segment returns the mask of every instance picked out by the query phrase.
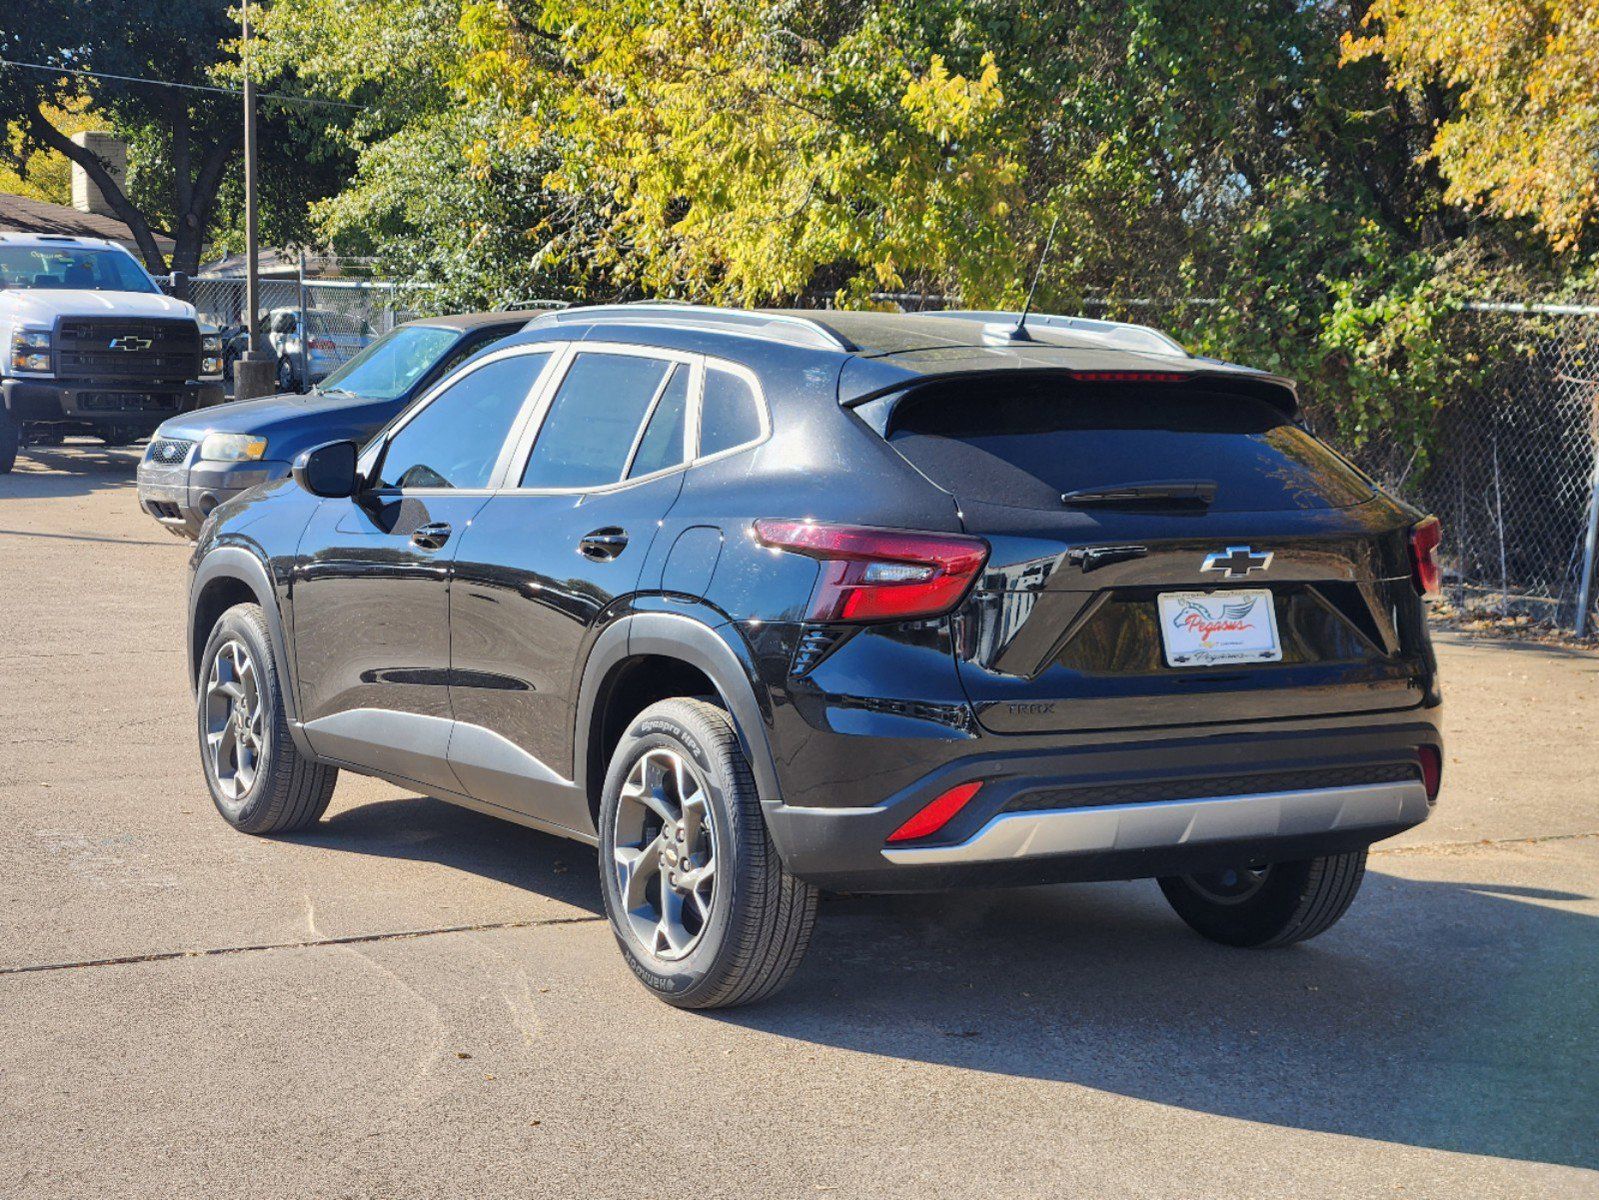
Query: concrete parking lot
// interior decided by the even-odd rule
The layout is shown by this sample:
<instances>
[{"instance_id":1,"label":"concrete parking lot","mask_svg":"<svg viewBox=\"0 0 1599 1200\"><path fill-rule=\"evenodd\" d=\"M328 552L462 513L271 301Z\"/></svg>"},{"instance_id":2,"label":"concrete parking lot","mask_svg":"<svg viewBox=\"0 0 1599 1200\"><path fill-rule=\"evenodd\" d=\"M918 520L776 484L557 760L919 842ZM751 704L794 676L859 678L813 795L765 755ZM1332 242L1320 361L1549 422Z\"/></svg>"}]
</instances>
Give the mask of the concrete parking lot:
<instances>
[{"instance_id":1,"label":"concrete parking lot","mask_svg":"<svg viewBox=\"0 0 1599 1200\"><path fill-rule=\"evenodd\" d=\"M810 956L792 988L767 1006L710 1016L677 1012L647 997L624 966L602 917L590 850L347 775L323 824L311 835L267 841L234 834L212 810L200 774L181 650L188 549L138 511L132 481L137 454L83 443L26 455L0 489L0 1194L8 1197L771 1196L899 1197L1599 1196L1599 657L1579 652L1441 638L1450 740L1442 804L1434 821L1379 849L1352 913L1323 939L1283 953L1226 951L1188 933L1148 882L897 899L829 898Z\"/></svg>"}]
</instances>

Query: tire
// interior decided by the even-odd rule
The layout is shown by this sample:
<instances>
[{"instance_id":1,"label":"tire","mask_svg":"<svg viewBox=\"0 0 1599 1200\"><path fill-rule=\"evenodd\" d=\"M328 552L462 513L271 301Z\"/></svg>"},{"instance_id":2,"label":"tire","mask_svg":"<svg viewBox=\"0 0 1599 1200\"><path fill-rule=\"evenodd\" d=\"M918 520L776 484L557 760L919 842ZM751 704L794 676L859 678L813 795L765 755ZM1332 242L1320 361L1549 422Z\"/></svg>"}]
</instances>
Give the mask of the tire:
<instances>
[{"instance_id":1,"label":"tire","mask_svg":"<svg viewBox=\"0 0 1599 1200\"><path fill-rule=\"evenodd\" d=\"M277 367L277 388L280 393L290 393L299 391L293 367L288 358L280 356Z\"/></svg>"},{"instance_id":2,"label":"tire","mask_svg":"<svg viewBox=\"0 0 1599 1200\"><path fill-rule=\"evenodd\" d=\"M13 470L20 444L20 428L5 409L0 408L0 475L7 474Z\"/></svg>"},{"instance_id":3,"label":"tire","mask_svg":"<svg viewBox=\"0 0 1599 1200\"><path fill-rule=\"evenodd\" d=\"M1158 882L1169 903L1192 929L1213 941L1236 947L1277 948L1312 938L1326 931L1344 915L1363 882L1367 853L1366 849L1339 855L1273 864L1255 871L1217 871L1202 875L1162 877Z\"/></svg>"},{"instance_id":4,"label":"tire","mask_svg":"<svg viewBox=\"0 0 1599 1200\"><path fill-rule=\"evenodd\" d=\"M204 773L213 802L225 820L236 829L249 834L295 833L317 823L327 807L338 776L337 769L314 762L300 754L289 734L280 678L263 612L256 604L239 604L225 611L211 631L202 657L197 690L197 730ZM232 684L254 703L246 703L244 717L226 685ZM238 733L240 720L248 731L242 743Z\"/></svg>"},{"instance_id":5,"label":"tire","mask_svg":"<svg viewBox=\"0 0 1599 1200\"><path fill-rule=\"evenodd\" d=\"M666 1003L685 1009L725 1008L766 1000L790 980L806 952L815 919L817 890L787 872L767 832L755 784L731 720L723 709L702 700L671 699L649 706L632 721L613 754L601 801L599 860L606 911L622 954L640 981ZM662 921L661 893L675 880L667 910L677 915L674 927ZM659 783L644 800L635 787L624 797L624 786L646 780Z\"/></svg>"}]
</instances>

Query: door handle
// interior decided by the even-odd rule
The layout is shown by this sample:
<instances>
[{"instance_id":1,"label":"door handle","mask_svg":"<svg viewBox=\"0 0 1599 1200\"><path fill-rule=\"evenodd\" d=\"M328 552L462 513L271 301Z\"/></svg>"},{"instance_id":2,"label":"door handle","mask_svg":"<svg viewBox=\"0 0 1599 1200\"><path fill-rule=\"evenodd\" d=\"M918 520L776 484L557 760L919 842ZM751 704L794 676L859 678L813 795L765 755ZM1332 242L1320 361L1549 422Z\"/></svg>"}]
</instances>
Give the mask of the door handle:
<instances>
[{"instance_id":1,"label":"door handle","mask_svg":"<svg viewBox=\"0 0 1599 1200\"><path fill-rule=\"evenodd\" d=\"M411 542L419 548L427 550L438 550L446 544L452 533L452 527L446 522L436 522L420 526L411 533Z\"/></svg>"},{"instance_id":2,"label":"door handle","mask_svg":"<svg viewBox=\"0 0 1599 1200\"><path fill-rule=\"evenodd\" d=\"M579 552L589 559L596 561L609 561L619 556L628 544L628 536L625 530L615 526L596 529L582 538L579 544Z\"/></svg>"}]
</instances>

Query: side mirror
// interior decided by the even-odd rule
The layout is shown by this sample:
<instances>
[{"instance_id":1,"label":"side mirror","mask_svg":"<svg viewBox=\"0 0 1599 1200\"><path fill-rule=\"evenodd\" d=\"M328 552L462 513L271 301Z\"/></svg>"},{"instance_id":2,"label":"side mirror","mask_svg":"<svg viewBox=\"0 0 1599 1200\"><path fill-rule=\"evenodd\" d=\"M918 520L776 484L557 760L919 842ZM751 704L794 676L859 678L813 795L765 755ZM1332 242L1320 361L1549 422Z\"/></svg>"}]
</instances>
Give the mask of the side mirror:
<instances>
[{"instance_id":1,"label":"side mirror","mask_svg":"<svg viewBox=\"0 0 1599 1200\"><path fill-rule=\"evenodd\" d=\"M360 481L357 471L358 446L352 441L339 441L325 444L302 452L296 457L292 469L292 475L296 483L310 494L325 498L346 498L356 494Z\"/></svg>"},{"instance_id":2,"label":"side mirror","mask_svg":"<svg viewBox=\"0 0 1599 1200\"><path fill-rule=\"evenodd\" d=\"M190 280L186 272L178 271L172 271L167 278L169 292L176 298L187 300Z\"/></svg>"}]
</instances>

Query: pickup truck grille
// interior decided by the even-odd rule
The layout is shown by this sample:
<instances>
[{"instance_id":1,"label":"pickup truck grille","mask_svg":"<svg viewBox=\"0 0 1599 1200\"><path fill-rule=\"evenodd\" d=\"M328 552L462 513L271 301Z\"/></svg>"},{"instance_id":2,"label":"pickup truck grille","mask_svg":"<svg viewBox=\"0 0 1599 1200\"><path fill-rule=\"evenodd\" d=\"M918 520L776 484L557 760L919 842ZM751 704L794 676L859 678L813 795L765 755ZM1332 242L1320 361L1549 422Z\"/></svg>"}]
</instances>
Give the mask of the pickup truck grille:
<instances>
[{"instance_id":1,"label":"pickup truck grille","mask_svg":"<svg viewBox=\"0 0 1599 1200\"><path fill-rule=\"evenodd\" d=\"M186 320L99 318L63 318L58 324L55 341L57 374L68 379L115 380L187 380L195 377L198 368L199 336L197 325Z\"/></svg>"}]
</instances>

